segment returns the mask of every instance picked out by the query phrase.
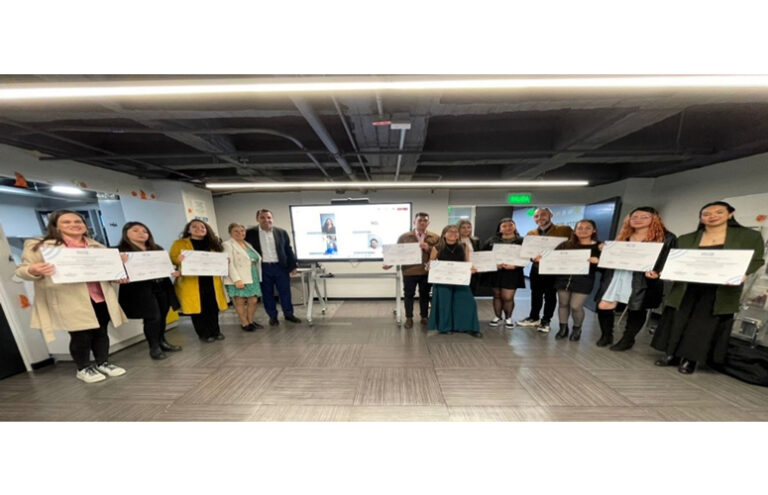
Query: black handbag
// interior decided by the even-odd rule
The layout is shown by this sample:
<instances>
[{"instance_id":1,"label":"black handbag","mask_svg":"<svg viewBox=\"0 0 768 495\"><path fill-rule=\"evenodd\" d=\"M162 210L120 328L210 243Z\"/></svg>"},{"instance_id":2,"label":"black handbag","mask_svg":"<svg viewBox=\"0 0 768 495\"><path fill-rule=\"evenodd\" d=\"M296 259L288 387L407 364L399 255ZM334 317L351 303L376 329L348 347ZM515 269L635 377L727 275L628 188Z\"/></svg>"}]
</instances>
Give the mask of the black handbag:
<instances>
[{"instance_id":1,"label":"black handbag","mask_svg":"<svg viewBox=\"0 0 768 495\"><path fill-rule=\"evenodd\" d=\"M728 347L724 363L713 366L714 368L723 373L748 383L763 386L768 386L768 348L759 346L751 347L750 343L736 338L730 338Z\"/></svg>"}]
</instances>

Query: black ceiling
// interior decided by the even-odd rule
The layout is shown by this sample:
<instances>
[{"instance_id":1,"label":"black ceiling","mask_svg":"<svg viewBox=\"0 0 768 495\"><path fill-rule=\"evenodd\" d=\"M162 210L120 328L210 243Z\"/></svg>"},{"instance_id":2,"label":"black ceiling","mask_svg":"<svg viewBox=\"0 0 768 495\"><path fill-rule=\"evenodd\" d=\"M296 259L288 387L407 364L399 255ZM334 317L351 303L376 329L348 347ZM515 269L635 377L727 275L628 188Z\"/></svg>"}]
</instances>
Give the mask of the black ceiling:
<instances>
[{"instance_id":1,"label":"black ceiling","mask_svg":"<svg viewBox=\"0 0 768 495\"><path fill-rule=\"evenodd\" d=\"M144 178L158 178L196 182L330 179L340 181L351 179L397 180L518 179L585 179L596 185L634 177L654 177L768 151L768 94L759 91L611 90L543 90L522 92L424 92L409 95L386 93L306 97L303 108L287 96L163 97L99 99L84 102L0 103L0 143L40 152L40 160L72 159ZM129 78L117 76L0 76L0 84L29 84L74 81L111 81ZM378 121L410 123L400 150L402 131L372 124ZM132 80L165 79L169 76L132 76ZM327 133L325 140L317 133L321 125ZM314 127L308 112L318 117Z\"/></svg>"}]
</instances>

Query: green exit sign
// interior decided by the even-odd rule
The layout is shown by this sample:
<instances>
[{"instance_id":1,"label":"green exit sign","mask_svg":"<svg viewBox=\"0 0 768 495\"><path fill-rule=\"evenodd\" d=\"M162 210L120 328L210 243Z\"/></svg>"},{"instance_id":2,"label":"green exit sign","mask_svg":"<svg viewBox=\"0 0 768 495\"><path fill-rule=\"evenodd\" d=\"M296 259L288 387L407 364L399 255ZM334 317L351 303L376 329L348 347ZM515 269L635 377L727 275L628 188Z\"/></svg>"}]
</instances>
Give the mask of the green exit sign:
<instances>
[{"instance_id":1,"label":"green exit sign","mask_svg":"<svg viewBox=\"0 0 768 495\"><path fill-rule=\"evenodd\" d=\"M530 204L532 200L532 195L527 193L511 193L507 195L507 202L510 204Z\"/></svg>"}]
</instances>

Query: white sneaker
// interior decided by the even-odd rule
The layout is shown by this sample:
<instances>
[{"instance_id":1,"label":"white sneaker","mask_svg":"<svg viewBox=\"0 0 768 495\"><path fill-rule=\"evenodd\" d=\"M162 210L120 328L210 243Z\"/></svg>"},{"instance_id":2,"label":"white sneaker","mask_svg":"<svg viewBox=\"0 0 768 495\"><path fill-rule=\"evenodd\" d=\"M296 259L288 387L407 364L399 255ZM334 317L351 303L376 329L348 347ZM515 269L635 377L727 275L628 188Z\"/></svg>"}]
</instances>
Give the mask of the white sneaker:
<instances>
[{"instance_id":1,"label":"white sneaker","mask_svg":"<svg viewBox=\"0 0 768 495\"><path fill-rule=\"evenodd\" d=\"M103 374L98 371L92 366L89 366L85 368L76 372L76 378L87 383L94 383L105 380L106 378Z\"/></svg>"},{"instance_id":2,"label":"white sneaker","mask_svg":"<svg viewBox=\"0 0 768 495\"><path fill-rule=\"evenodd\" d=\"M111 377L115 377L123 375L126 373L126 370L120 367L115 365L108 362L105 362L96 366L96 369L102 373Z\"/></svg>"},{"instance_id":3,"label":"white sneaker","mask_svg":"<svg viewBox=\"0 0 768 495\"><path fill-rule=\"evenodd\" d=\"M501 318L497 317L494 317L493 319L489 321L488 325L492 327L498 327L501 321Z\"/></svg>"},{"instance_id":4,"label":"white sneaker","mask_svg":"<svg viewBox=\"0 0 768 495\"><path fill-rule=\"evenodd\" d=\"M540 324L538 327L538 331L544 333L549 333L551 329L550 327L550 323L543 323L545 324Z\"/></svg>"},{"instance_id":5,"label":"white sneaker","mask_svg":"<svg viewBox=\"0 0 768 495\"><path fill-rule=\"evenodd\" d=\"M516 324L511 317L508 317L504 322L505 326L508 327L512 327Z\"/></svg>"},{"instance_id":6,"label":"white sneaker","mask_svg":"<svg viewBox=\"0 0 768 495\"><path fill-rule=\"evenodd\" d=\"M534 327L539 326L540 320L534 320L530 318L525 318L525 319L517 323L518 326L525 327Z\"/></svg>"}]
</instances>

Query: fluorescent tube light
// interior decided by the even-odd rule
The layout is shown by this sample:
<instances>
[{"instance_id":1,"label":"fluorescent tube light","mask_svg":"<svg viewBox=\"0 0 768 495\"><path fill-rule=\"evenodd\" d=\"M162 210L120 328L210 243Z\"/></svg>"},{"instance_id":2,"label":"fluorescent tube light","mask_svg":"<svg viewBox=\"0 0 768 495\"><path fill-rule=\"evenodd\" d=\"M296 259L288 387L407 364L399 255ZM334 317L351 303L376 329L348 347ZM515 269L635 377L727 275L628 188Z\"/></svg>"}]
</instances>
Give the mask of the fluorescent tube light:
<instances>
[{"instance_id":1,"label":"fluorescent tube light","mask_svg":"<svg viewBox=\"0 0 768 495\"><path fill-rule=\"evenodd\" d=\"M210 183L205 186L213 190L242 190L265 191L310 190L386 189L501 189L525 187L538 188L561 187L581 187L590 185L588 181L455 181L427 182L423 181L403 182L371 181L373 182L282 182L260 183Z\"/></svg>"},{"instance_id":2,"label":"fluorescent tube light","mask_svg":"<svg viewBox=\"0 0 768 495\"><path fill-rule=\"evenodd\" d=\"M127 82L112 82L41 84L13 84L0 86L0 100L30 100L72 98L236 94L314 93L380 92L464 90L590 89L673 88L689 89L700 88L741 88L768 89L768 75L714 75L696 76L674 75L670 76L622 76L508 77L464 78L438 77L426 78L404 77L338 78L314 78L190 80L131 83Z\"/></svg>"},{"instance_id":3,"label":"fluorescent tube light","mask_svg":"<svg viewBox=\"0 0 768 495\"><path fill-rule=\"evenodd\" d=\"M82 189L76 187L68 186L55 185L51 187L51 191L56 193L75 196L86 194Z\"/></svg>"}]
</instances>

